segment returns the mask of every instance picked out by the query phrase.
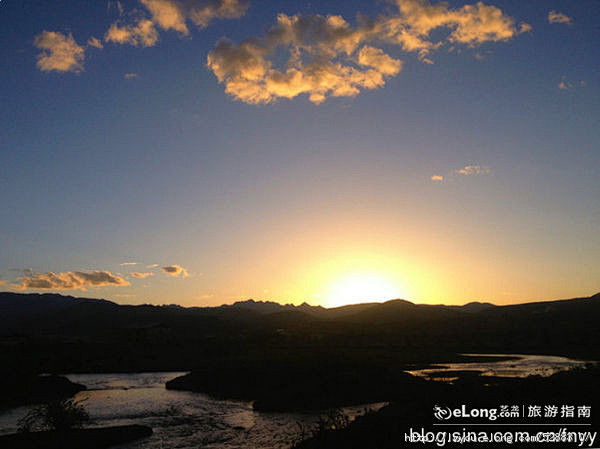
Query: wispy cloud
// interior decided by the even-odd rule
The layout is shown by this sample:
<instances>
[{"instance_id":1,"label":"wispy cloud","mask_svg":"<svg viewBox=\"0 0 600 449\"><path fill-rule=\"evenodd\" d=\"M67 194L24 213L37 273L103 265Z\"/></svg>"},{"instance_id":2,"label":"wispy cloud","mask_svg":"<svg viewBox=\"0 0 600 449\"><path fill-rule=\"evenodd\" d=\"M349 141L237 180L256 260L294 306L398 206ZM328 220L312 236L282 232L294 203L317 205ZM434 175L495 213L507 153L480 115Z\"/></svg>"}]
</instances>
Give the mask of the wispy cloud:
<instances>
[{"instance_id":1,"label":"wispy cloud","mask_svg":"<svg viewBox=\"0 0 600 449\"><path fill-rule=\"evenodd\" d=\"M88 287L117 286L127 286L131 284L121 277L113 274L107 271L96 270L94 271L70 271L58 273L49 272L36 274L34 273L18 278L15 287L20 290L31 289L43 289L66 290L77 289L84 290Z\"/></svg>"},{"instance_id":2,"label":"wispy cloud","mask_svg":"<svg viewBox=\"0 0 600 449\"><path fill-rule=\"evenodd\" d=\"M430 180L434 182L444 182L448 181L451 182L458 177L464 176L483 175L487 175L491 173L491 168L487 166L479 165L467 165L461 168L453 170L446 175L436 174L430 176Z\"/></svg>"},{"instance_id":3,"label":"wispy cloud","mask_svg":"<svg viewBox=\"0 0 600 449\"><path fill-rule=\"evenodd\" d=\"M90 46L99 49L103 49L103 45L99 39L93 36L88 39L88 46Z\"/></svg>"},{"instance_id":4,"label":"wispy cloud","mask_svg":"<svg viewBox=\"0 0 600 449\"><path fill-rule=\"evenodd\" d=\"M151 264L149 265L148 265L145 267L149 269L156 268L160 265L158 264Z\"/></svg>"},{"instance_id":5,"label":"wispy cloud","mask_svg":"<svg viewBox=\"0 0 600 449\"><path fill-rule=\"evenodd\" d=\"M42 71L47 72L51 71L62 72L71 72L78 73L84 70L83 64L85 56L85 49L77 43L71 34L66 35L59 32L48 31L44 31L34 38L34 46L43 51L37 55L37 67Z\"/></svg>"},{"instance_id":6,"label":"wispy cloud","mask_svg":"<svg viewBox=\"0 0 600 449\"><path fill-rule=\"evenodd\" d=\"M162 267L162 270L166 273L171 276L178 277L186 277L189 275L187 270L184 268L178 265L168 265L170 266L166 266Z\"/></svg>"},{"instance_id":7,"label":"wispy cloud","mask_svg":"<svg viewBox=\"0 0 600 449\"><path fill-rule=\"evenodd\" d=\"M132 276L136 278L140 278L143 279L152 276L154 276L154 273L150 272L132 272L131 275Z\"/></svg>"},{"instance_id":8,"label":"wispy cloud","mask_svg":"<svg viewBox=\"0 0 600 449\"><path fill-rule=\"evenodd\" d=\"M585 87L587 83L586 82L582 80L578 82L572 82L568 81L566 76L562 75L561 80L558 85L558 88L562 90L566 90L571 89L577 86L584 87Z\"/></svg>"},{"instance_id":9,"label":"wispy cloud","mask_svg":"<svg viewBox=\"0 0 600 449\"><path fill-rule=\"evenodd\" d=\"M126 73L125 75L124 73L124 78L128 80L139 78L139 75L135 73Z\"/></svg>"},{"instance_id":10,"label":"wispy cloud","mask_svg":"<svg viewBox=\"0 0 600 449\"><path fill-rule=\"evenodd\" d=\"M124 262L119 264L121 265L119 266L132 266L137 265L137 262Z\"/></svg>"},{"instance_id":11,"label":"wispy cloud","mask_svg":"<svg viewBox=\"0 0 600 449\"><path fill-rule=\"evenodd\" d=\"M219 81L225 85L225 91L235 99L252 104L270 103L280 98L293 98L301 94L307 94L310 101L317 104L329 97L354 97L363 89L375 89L383 86L387 79L400 73L402 62L372 45L377 43L398 45L403 51L416 53L423 62L431 63L430 54L446 44L461 44L472 47L488 42L506 41L532 28L526 24L517 25L514 20L495 7L479 3L452 10L444 3L433 5L427 0L396 0L397 13L372 20L359 16L355 27L340 16L308 16L279 14L276 22L264 36L245 40L238 44L222 38L208 55L207 64ZM275 68L276 60L280 59L282 49L287 55L282 69ZM445 29L450 30L446 37L438 39L434 30Z\"/></svg>"},{"instance_id":12,"label":"wispy cloud","mask_svg":"<svg viewBox=\"0 0 600 449\"><path fill-rule=\"evenodd\" d=\"M467 176L476 175L485 175L491 173L491 169L487 166L475 165L468 165L464 167L455 171L456 174Z\"/></svg>"},{"instance_id":13,"label":"wispy cloud","mask_svg":"<svg viewBox=\"0 0 600 449\"><path fill-rule=\"evenodd\" d=\"M572 25L574 20L570 17L562 13L554 11L550 11L548 15L548 22L552 24L563 24Z\"/></svg>"}]
</instances>

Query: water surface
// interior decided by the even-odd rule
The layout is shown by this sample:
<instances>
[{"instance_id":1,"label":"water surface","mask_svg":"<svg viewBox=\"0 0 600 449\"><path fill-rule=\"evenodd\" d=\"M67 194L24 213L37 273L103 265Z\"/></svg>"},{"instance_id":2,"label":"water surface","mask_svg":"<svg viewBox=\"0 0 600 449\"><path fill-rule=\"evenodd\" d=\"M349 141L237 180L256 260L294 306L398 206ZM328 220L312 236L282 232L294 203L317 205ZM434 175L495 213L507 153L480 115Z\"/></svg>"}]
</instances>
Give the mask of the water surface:
<instances>
[{"instance_id":1,"label":"water surface","mask_svg":"<svg viewBox=\"0 0 600 449\"><path fill-rule=\"evenodd\" d=\"M484 357L486 360L471 362L462 362L435 364L431 368L407 371L411 374L430 379L450 382L458 378L451 373L459 371L478 371L484 376L515 377L525 377L536 375L547 377L559 372L577 368L584 368L586 364L590 362L563 357L542 355L504 354L458 354L467 357ZM499 357L503 360L493 360ZM444 373L449 374L444 377Z\"/></svg>"},{"instance_id":2,"label":"water surface","mask_svg":"<svg viewBox=\"0 0 600 449\"><path fill-rule=\"evenodd\" d=\"M151 437L123 446L129 449L181 449L214 448L224 449L245 448L288 448L301 434L301 427L310 428L319 418L319 413L267 413L254 411L251 402L218 400L202 394L183 391L167 390L164 385L167 381L187 373L179 372L115 374L73 374L65 376L72 381L85 385L88 389L75 395L75 400L85 400L84 405L92 420L90 427L135 424L147 425L155 431ZM0 434L17 432L17 421L27 413L30 407L21 407L0 415ZM352 418L364 411L364 406L342 408L343 412ZM377 409L385 404L371 404L368 408Z\"/></svg>"}]
</instances>

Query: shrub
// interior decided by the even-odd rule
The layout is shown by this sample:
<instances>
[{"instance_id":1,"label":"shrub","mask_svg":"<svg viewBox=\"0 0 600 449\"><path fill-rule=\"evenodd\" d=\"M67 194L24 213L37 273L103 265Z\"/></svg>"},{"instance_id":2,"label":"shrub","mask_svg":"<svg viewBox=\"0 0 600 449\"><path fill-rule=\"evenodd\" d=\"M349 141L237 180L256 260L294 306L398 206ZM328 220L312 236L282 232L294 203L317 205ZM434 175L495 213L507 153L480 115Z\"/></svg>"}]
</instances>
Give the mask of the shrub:
<instances>
[{"instance_id":1,"label":"shrub","mask_svg":"<svg viewBox=\"0 0 600 449\"><path fill-rule=\"evenodd\" d=\"M85 423L89 421L89 415L82 404L83 400L77 401L73 399L65 399L65 400L49 402L38 406L29 411L27 415L18 421L18 428L20 432L25 432L49 430L65 430L73 428L81 428Z\"/></svg>"}]
</instances>

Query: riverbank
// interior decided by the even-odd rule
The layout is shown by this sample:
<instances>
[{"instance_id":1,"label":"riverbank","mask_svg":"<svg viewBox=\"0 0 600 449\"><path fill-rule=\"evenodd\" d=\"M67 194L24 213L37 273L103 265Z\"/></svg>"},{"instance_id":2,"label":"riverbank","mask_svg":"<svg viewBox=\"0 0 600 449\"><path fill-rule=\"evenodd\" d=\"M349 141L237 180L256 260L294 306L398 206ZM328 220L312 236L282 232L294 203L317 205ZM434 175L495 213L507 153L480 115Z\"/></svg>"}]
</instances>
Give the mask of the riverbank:
<instances>
[{"instance_id":1,"label":"riverbank","mask_svg":"<svg viewBox=\"0 0 600 449\"><path fill-rule=\"evenodd\" d=\"M75 429L64 431L50 431L12 434L3 436L0 436L0 447L15 449L104 449L113 446L127 443L141 439L152 435L152 428L139 425L128 425L126 426L120 426L100 428L80 429Z\"/></svg>"},{"instance_id":2,"label":"riverbank","mask_svg":"<svg viewBox=\"0 0 600 449\"><path fill-rule=\"evenodd\" d=\"M449 441L451 433L463 434L470 433L489 435L496 432L528 431L531 435L539 432L576 431L600 434L600 367L590 366L584 369L561 372L546 378L535 376L528 378L505 378L480 376L473 372L466 372L453 384L430 381L406 392L404 399L381 409L358 418L342 428L335 429L326 427L307 432L306 439L296 444L292 449L395 449L405 446L412 431L445 436L444 447L465 447L462 443ZM437 419L434 415L435 406L445 409L494 409L500 411L502 406L517 407L516 413L509 417L498 417L493 420L469 417ZM531 442L525 445L514 442L510 445L504 443L495 445L488 441L484 447L531 447ZM421 441L415 441L419 447L440 447L439 441L427 444ZM530 416L530 407L540 407L541 417ZM556 416L546 416L545 406L556 407ZM577 416L581 407L589 407L590 416ZM572 417L565 413L563 407L573 407L574 413ZM560 447L578 447L578 442L560 444Z\"/></svg>"},{"instance_id":3,"label":"riverbank","mask_svg":"<svg viewBox=\"0 0 600 449\"><path fill-rule=\"evenodd\" d=\"M331 357L327 359L316 357L311 359L295 359L228 361L223 361L174 379L166 383L166 389L189 391L207 394L217 398L252 401L254 410L269 412L289 412L322 410L346 406L400 400L404 391L426 381L403 372L403 365L391 361L373 360L347 360Z\"/></svg>"},{"instance_id":4,"label":"riverbank","mask_svg":"<svg viewBox=\"0 0 600 449\"><path fill-rule=\"evenodd\" d=\"M47 402L57 400L65 399L72 396L81 391L86 390L86 386L78 383L72 382L64 376L52 375L21 375L10 373L5 373L0 379L0 410L6 410L20 406Z\"/></svg>"}]
</instances>

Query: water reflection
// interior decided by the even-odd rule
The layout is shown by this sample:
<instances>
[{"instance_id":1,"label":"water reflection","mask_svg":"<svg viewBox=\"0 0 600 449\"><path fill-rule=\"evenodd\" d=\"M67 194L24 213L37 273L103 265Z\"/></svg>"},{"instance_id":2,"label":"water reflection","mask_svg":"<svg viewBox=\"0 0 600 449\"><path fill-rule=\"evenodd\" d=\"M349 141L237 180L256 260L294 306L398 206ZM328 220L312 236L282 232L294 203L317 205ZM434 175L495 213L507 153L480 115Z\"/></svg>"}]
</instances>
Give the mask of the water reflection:
<instances>
[{"instance_id":1,"label":"water reflection","mask_svg":"<svg viewBox=\"0 0 600 449\"><path fill-rule=\"evenodd\" d=\"M110 374L80 374L66 375L70 380L87 386L89 390L78 393L75 400L85 400L84 404L92 420L92 426L109 426L131 424L142 424L153 428L154 434L148 439L126 444L128 449L213 448L227 449L257 447L269 449L288 447L297 436L301 425L306 428L316 422L319 414L285 413L260 413L253 410L251 402L217 400L201 394L182 391L165 390L165 382L186 373L169 372L164 373ZM30 407L21 407L0 416L0 434L15 432L18 420L27 413ZM364 411L364 406L342 408L343 412L354 418ZM383 404L373 404L370 408L379 409Z\"/></svg>"},{"instance_id":2,"label":"water reflection","mask_svg":"<svg viewBox=\"0 0 600 449\"><path fill-rule=\"evenodd\" d=\"M527 377L533 375L548 377L558 372L578 368L584 368L588 362L564 357L539 355L507 354L459 354L466 357L482 357L486 360L471 362L460 362L435 365L431 368L408 371L410 374L438 381L452 382L458 378L449 374L459 371L478 371L484 376L517 377ZM499 357L503 360L493 360Z\"/></svg>"}]
</instances>

